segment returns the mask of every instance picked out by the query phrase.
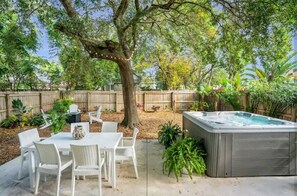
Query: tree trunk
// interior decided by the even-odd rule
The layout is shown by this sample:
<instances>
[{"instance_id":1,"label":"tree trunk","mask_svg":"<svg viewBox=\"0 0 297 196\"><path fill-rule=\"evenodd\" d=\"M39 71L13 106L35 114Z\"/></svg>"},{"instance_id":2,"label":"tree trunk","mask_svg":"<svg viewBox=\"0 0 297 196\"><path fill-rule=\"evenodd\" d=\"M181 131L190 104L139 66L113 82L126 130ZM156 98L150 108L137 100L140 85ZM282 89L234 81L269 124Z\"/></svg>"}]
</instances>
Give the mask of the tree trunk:
<instances>
[{"instance_id":1,"label":"tree trunk","mask_svg":"<svg viewBox=\"0 0 297 196\"><path fill-rule=\"evenodd\" d=\"M136 90L133 77L133 72L130 65L130 61L120 61L116 63L118 63L120 70L121 79L122 83L122 87L124 106L124 118L121 124L128 127L132 128L138 125L139 123L139 119L137 111L136 96Z\"/></svg>"}]
</instances>

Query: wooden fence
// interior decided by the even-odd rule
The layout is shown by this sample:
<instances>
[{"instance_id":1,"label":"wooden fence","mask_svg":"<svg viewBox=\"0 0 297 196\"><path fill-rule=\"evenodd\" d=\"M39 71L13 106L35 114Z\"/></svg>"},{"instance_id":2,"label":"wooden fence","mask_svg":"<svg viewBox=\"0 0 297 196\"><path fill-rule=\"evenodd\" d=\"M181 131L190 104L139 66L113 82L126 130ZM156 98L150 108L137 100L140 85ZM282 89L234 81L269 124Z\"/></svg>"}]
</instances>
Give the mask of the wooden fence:
<instances>
[{"instance_id":1,"label":"wooden fence","mask_svg":"<svg viewBox=\"0 0 297 196\"><path fill-rule=\"evenodd\" d=\"M12 100L17 99L19 98L23 103L26 108L32 108L32 114L39 113L40 113L40 109L44 109L46 111L52 109L52 108L54 101L60 98L60 92L58 91L46 91L32 92L29 91L25 92L0 92L0 122L12 114L13 110L12 105Z\"/></svg>"},{"instance_id":2,"label":"wooden fence","mask_svg":"<svg viewBox=\"0 0 297 196\"><path fill-rule=\"evenodd\" d=\"M63 98L72 98L75 104L77 104L83 112L91 111L95 111L97 106L101 105L104 111L114 111L118 112L124 109L122 91L46 91L32 92L28 91L26 92L0 92L0 122L10 115L11 115L13 111L11 103L13 99L20 99L26 107L33 108L32 114L39 113L41 108L45 111L51 110L54 102L58 99ZM199 97L195 91L136 91L136 97L138 108L147 111L152 111L154 107L160 107L160 110L167 110L182 111L187 110L192 103L199 100ZM230 106L221 103L213 97L208 97L207 101L212 103L215 110L233 110ZM296 121L296 108L290 108L282 117L287 120ZM242 109L244 109L247 101L245 96L241 99ZM259 113L264 113L263 109L259 108Z\"/></svg>"},{"instance_id":3,"label":"wooden fence","mask_svg":"<svg viewBox=\"0 0 297 196\"><path fill-rule=\"evenodd\" d=\"M138 107L146 111L151 111L154 105L155 107L159 106L161 110L171 109L176 110L186 110L191 103L197 101L198 97L195 91L136 91L136 99ZM118 112L124 109L123 96L121 91L71 91L69 92L64 92L62 96L65 97L72 98L82 111L91 111L95 110L98 105L102 105L103 111L106 110L114 111Z\"/></svg>"}]
</instances>

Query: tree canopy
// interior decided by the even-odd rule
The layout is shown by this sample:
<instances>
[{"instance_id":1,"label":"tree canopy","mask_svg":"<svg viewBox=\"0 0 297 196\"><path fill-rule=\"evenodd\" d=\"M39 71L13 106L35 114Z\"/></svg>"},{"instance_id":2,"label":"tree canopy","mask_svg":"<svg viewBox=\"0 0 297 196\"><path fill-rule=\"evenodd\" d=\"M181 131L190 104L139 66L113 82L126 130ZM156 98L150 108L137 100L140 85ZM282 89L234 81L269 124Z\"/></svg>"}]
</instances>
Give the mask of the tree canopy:
<instances>
[{"instance_id":1,"label":"tree canopy","mask_svg":"<svg viewBox=\"0 0 297 196\"><path fill-rule=\"evenodd\" d=\"M214 71L223 69L231 79L235 77L242 72L247 64L255 64L259 58L263 65L268 64L286 56L291 47L291 38L297 27L297 8L296 1L278 0L274 1L268 0L240 1L226 0L163 0L159 1L149 0L92 0L88 1L82 0L63 0L55 1L33 0L29 1L19 0L12 2L5 0L0 5L2 10L10 10L18 15L18 25L22 28L24 38L36 36L35 30L40 23L46 28L53 45L61 49L60 59L63 66L67 71L65 78L72 79L69 70L74 70L74 74L81 71L91 71L100 72L100 70L109 71L114 64L106 64L105 68L96 68L96 63L86 57L86 55L93 59L107 60L117 64L123 88L123 94L125 110L125 117L122 124L133 126L139 123L136 107L135 88L133 77L135 66L140 65L138 59L150 50L156 50L158 42L171 49L159 55L167 64L171 54L177 55L179 62L173 61L167 68L178 70L179 65L183 66L183 70L198 70L191 67L197 65L202 66L197 73L200 77L200 82L204 77L213 78ZM95 75L90 75L85 78L78 77L78 81L70 81L80 88L89 88L97 86L93 81L98 82ZM19 45L25 47L26 51L35 49L36 44L23 42ZM159 78L171 77L176 79L172 83L174 87L181 78L170 75L163 77L159 74ZM68 62L70 56L76 57L73 61ZM186 68L191 60L194 64ZM65 48L65 43L71 44ZM19 39L11 38L17 42ZM80 44L71 41L73 39ZM185 72L180 75L189 73Z\"/></svg>"}]
</instances>

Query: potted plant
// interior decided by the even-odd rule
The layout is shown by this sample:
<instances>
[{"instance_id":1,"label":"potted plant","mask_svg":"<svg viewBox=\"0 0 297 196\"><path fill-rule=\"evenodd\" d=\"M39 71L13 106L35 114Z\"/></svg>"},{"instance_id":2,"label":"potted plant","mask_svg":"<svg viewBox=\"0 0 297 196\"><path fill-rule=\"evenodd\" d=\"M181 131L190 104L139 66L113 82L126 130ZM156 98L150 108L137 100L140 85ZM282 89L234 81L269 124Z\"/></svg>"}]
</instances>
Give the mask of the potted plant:
<instances>
[{"instance_id":1,"label":"potted plant","mask_svg":"<svg viewBox=\"0 0 297 196\"><path fill-rule=\"evenodd\" d=\"M172 172L174 173L177 180L178 182L178 178L182 176L184 170L186 170L191 179L192 179L192 173L196 173L200 175L205 173L206 169L206 165L204 161L204 158L206 154L201 141L202 140L198 141L190 137L186 136L181 140L174 142L170 147L165 150L162 158L164 159L163 168L163 173L168 172L168 177Z\"/></svg>"},{"instance_id":2,"label":"potted plant","mask_svg":"<svg viewBox=\"0 0 297 196\"><path fill-rule=\"evenodd\" d=\"M160 125L160 131L158 133L158 140L161 144L165 145L165 148L167 148L172 145L173 142L176 141L178 135L182 133L181 130L180 126L177 124L173 124L173 121L168 121L170 122Z\"/></svg>"}]
</instances>

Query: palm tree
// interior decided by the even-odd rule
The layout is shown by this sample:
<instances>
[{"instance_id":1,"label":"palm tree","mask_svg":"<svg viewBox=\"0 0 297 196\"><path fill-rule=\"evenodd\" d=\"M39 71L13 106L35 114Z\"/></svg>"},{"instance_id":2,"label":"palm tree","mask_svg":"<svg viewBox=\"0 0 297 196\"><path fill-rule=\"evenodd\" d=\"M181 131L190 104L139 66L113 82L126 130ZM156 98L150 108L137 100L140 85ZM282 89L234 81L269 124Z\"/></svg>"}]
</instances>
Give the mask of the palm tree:
<instances>
[{"instance_id":1,"label":"palm tree","mask_svg":"<svg viewBox=\"0 0 297 196\"><path fill-rule=\"evenodd\" d=\"M277 78L283 76L281 77L292 78L297 76L293 74L297 71L297 61L293 61L290 59L292 59L297 55L297 51L294 51L285 58L279 60L274 64L267 66L259 68L260 67L255 66L251 68L247 68L246 70L251 72L253 73L246 73L246 75L252 77L253 79L257 79L266 80L270 82Z\"/></svg>"}]
</instances>

